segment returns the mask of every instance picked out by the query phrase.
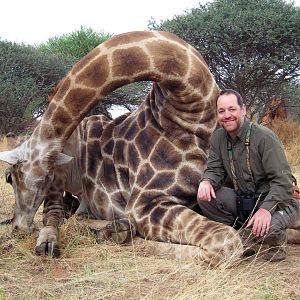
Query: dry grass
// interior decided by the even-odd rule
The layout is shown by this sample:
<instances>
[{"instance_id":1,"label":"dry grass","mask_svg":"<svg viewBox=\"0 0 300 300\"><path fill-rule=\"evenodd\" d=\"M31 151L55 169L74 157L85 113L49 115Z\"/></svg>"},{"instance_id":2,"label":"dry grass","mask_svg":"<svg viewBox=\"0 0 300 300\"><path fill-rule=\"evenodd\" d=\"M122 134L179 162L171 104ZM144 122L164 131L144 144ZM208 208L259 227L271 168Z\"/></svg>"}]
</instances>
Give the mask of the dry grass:
<instances>
[{"instance_id":1,"label":"dry grass","mask_svg":"<svg viewBox=\"0 0 300 300\"><path fill-rule=\"evenodd\" d=\"M266 263L259 256L243 262L237 266L229 268L225 265L212 269L201 263L189 260L176 260L154 254L144 245L133 245L121 246L110 243L102 244L97 244L92 233L80 226L76 220L71 218L61 229L62 256L58 259L53 259L35 256L34 249L36 237L34 235L17 238L10 235L10 225L0 226L0 299L140 299L241 299L263 299L268 300L287 299L300 300L300 247L296 245L289 245L288 250L289 254L287 259L280 263ZM4 168L6 167L3 163L0 167L0 221L11 216L13 208L14 199L11 187L4 183ZM299 142L290 148L286 147L288 157L290 152L299 154ZM41 227L41 212L36 215L36 223ZM295 162L299 165L298 154ZM295 139L300 137L299 131Z\"/></svg>"},{"instance_id":2,"label":"dry grass","mask_svg":"<svg viewBox=\"0 0 300 300\"><path fill-rule=\"evenodd\" d=\"M293 166L295 171L299 171L294 168L299 168L300 166L300 124L295 122L280 121L277 121L272 125L272 129L278 136L283 143L285 147L287 158L291 166Z\"/></svg>"}]
</instances>

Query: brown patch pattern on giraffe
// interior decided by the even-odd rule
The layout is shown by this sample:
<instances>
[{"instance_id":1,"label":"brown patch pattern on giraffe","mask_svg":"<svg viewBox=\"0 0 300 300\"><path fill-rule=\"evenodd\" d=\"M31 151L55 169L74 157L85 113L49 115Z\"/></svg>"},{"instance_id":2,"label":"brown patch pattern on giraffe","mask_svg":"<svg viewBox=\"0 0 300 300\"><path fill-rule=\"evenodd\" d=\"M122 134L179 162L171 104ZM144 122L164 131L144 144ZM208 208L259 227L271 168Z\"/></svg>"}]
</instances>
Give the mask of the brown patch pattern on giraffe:
<instances>
[{"instance_id":1,"label":"brown patch pattern on giraffe","mask_svg":"<svg viewBox=\"0 0 300 300\"><path fill-rule=\"evenodd\" d=\"M122 50L117 50L113 53L112 58L113 61L117 61L124 60L125 64L126 65L122 65L116 64L112 66L112 76L119 77L128 77L128 78L132 77L132 74L137 74L144 71L144 70L149 69L150 63L150 61L148 57L145 58L145 54L144 50L139 47L130 47L130 48Z\"/></svg>"},{"instance_id":2,"label":"brown patch pattern on giraffe","mask_svg":"<svg viewBox=\"0 0 300 300\"><path fill-rule=\"evenodd\" d=\"M139 235L161 241L195 245L200 248L203 259L213 264L232 255L232 247L227 245L240 246L240 240L233 229L225 225L211 222L191 209L195 207L198 183L204 169L209 141L216 122L215 103L219 90L210 72L198 52L182 40L170 33L154 32L133 32L114 37L100 45L76 64L60 85L39 125L31 139L36 141L37 148L31 149L31 153L38 148L41 141L45 149L51 145L43 160L53 169L53 161L46 161L49 157L53 158L62 150L74 158L69 166L57 169L54 176L63 181L71 193L77 193L88 208L89 215L95 218L110 220L128 217L133 220ZM140 80L154 81L152 88L146 99L134 113L112 120L99 116L88 117L79 123L89 110L113 90L128 83ZM53 219L62 199L48 199L45 203L45 225ZM55 188L61 190L61 185L51 185L51 194L55 194ZM186 230L192 226L194 230Z\"/></svg>"},{"instance_id":3,"label":"brown patch pattern on giraffe","mask_svg":"<svg viewBox=\"0 0 300 300\"><path fill-rule=\"evenodd\" d=\"M107 80L110 72L110 68L108 58L106 55L100 57L95 59L93 64L89 64L83 71L78 71L78 76L76 76L76 80L75 82L81 85L83 85L87 88L96 88L103 85Z\"/></svg>"}]
</instances>

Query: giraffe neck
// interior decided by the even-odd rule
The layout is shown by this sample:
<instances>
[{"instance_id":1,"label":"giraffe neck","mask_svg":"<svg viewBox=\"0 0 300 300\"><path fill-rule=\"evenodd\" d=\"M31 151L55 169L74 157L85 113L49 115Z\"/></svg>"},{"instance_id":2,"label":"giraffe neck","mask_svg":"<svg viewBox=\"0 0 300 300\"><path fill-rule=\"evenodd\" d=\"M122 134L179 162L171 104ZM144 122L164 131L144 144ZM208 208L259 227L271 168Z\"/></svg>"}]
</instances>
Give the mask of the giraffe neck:
<instances>
[{"instance_id":1,"label":"giraffe neck","mask_svg":"<svg viewBox=\"0 0 300 300\"><path fill-rule=\"evenodd\" d=\"M164 32L152 32L134 32L118 35L103 43L92 51L75 65L67 76L54 96L42 119L40 124L34 133L36 139L44 143L46 148L51 144L54 151L60 152L65 142L80 122L90 110L94 106L112 91L124 85L138 81L151 81L158 82L161 89L162 97L154 105L159 115L164 106L167 113L180 125L191 127L196 126L191 130L195 131L206 123L211 123L209 127L214 128L214 103L218 89L212 76L202 58L197 51L182 40L172 34ZM179 108L182 112L182 107L185 107L180 117L176 112ZM209 117L206 116L209 110Z\"/></svg>"}]
</instances>

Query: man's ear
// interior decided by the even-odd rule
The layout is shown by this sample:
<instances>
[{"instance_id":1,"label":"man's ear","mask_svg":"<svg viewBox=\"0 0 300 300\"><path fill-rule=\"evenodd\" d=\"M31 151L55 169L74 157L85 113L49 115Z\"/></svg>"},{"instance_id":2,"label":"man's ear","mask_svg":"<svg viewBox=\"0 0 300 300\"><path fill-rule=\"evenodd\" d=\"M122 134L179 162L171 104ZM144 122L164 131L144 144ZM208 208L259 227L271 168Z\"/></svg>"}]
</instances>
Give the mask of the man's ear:
<instances>
[{"instance_id":1,"label":"man's ear","mask_svg":"<svg viewBox=\"0 0 300 300\"><path fill-rule=\"evenodd\" d=\"M17 163L17 161L21 160L20 153L16 147L16 149L5 151L0 152L0 161L3 161L11 165L13 165Z\"/></svg>"},{"instance_id":2,"label":"man's ear","mask_svg":"<svg viewBox=\"0 0 300 300\"><path fill-rule=\"evenodd\" d=\"M242 109L243 114L246 115L246 106L247 105L243 104Z\"/></svg>"},{"instance_id":3,"label":"man's ear","mask_svg":"<svg viewBox=\"0 0 300 300\"><path fill-rule=\"evenodd\" d=\"M61 153L57 156L56 160L56 164L59 165L63 165L68 163L74 158L70 156L63 153Z\"/></svg>"}]
</instances>

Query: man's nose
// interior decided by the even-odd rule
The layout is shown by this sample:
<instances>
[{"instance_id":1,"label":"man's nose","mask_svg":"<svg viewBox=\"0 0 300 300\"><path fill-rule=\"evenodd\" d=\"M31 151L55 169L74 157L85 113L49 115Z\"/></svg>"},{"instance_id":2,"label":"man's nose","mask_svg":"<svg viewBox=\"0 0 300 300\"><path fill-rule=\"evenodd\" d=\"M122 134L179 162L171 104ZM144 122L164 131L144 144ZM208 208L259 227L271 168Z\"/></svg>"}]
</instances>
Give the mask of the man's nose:
<instances>
[{"instance_id":1,"label":"man's nose","mask_svg":"<svg viewBox=\"0 0 300 300\"><path fill-rule=\"evenodd\" d=\"M224 113L224 117L227 118L231 116L230 112L227 110L225 110Z\"/></svg>"}]
</instances>

